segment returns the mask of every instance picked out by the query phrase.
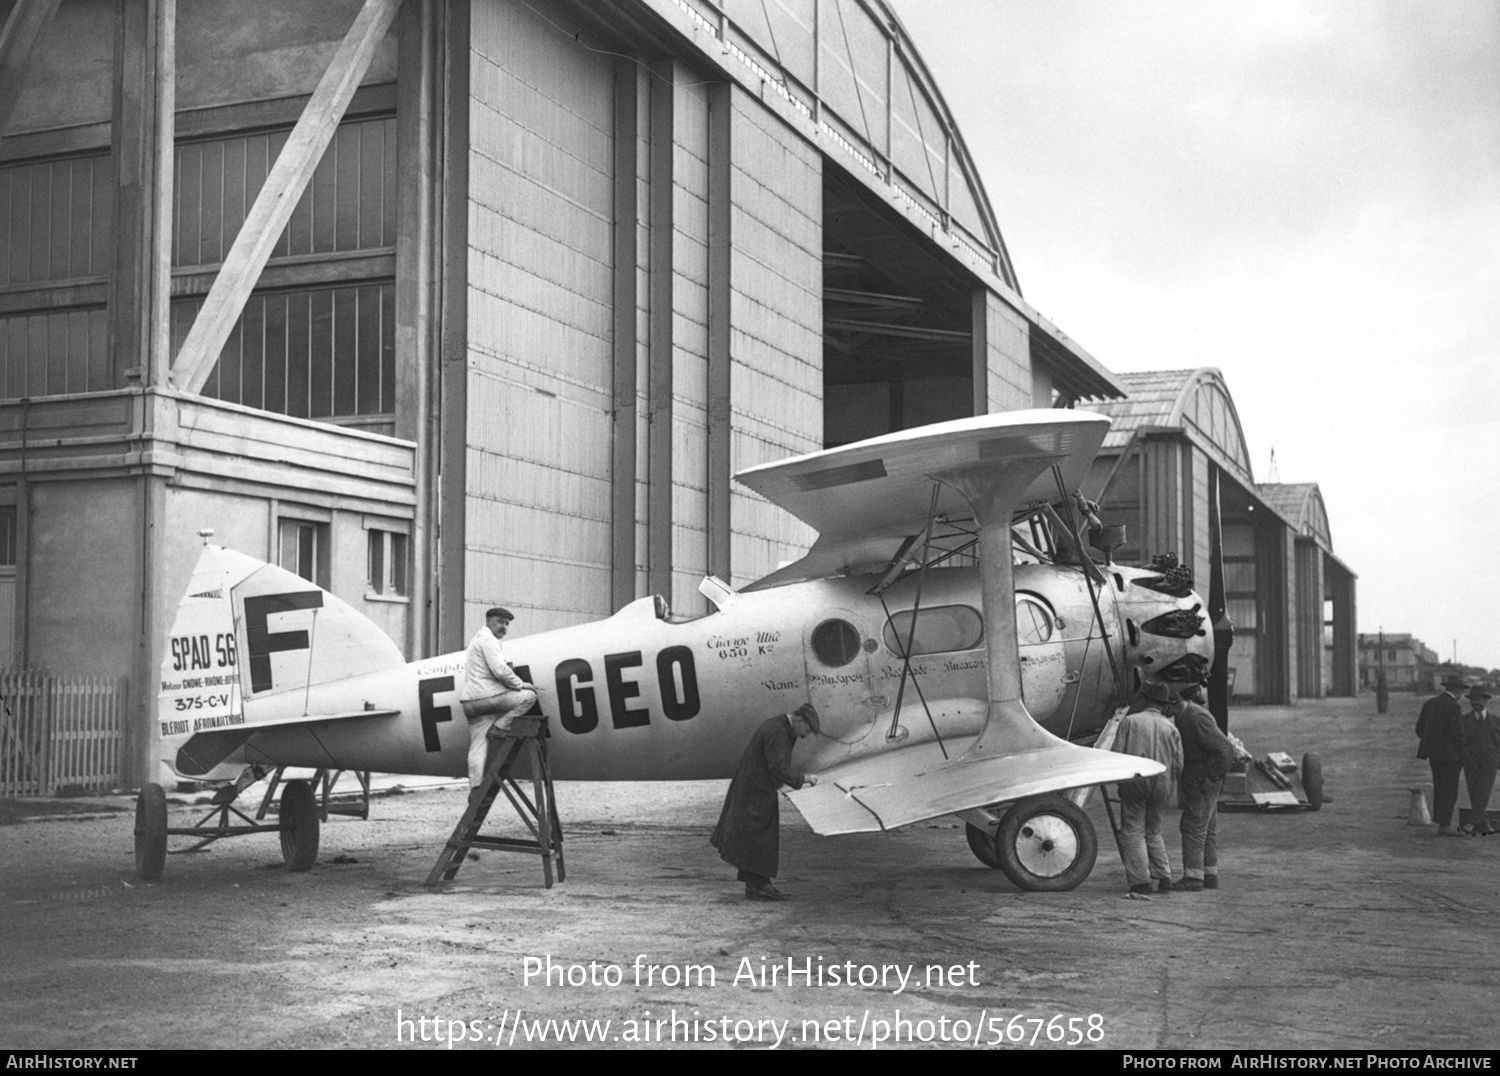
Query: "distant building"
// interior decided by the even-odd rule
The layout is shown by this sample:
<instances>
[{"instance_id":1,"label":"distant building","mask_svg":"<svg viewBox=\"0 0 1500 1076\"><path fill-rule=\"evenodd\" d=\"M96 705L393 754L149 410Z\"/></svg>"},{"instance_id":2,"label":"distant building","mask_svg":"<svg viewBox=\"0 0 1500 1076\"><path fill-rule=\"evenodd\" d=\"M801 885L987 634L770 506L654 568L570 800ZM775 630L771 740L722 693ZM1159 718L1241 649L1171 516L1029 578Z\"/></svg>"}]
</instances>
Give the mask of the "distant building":
<instances>
[{"instance_id":1,"label":"distant building","mask_svg":"<svg viewBox=\"0 0 1500 1076\"><path fill-rule=\"evenodd\" d=\"M1128 397L1088 405L1114 421L1083 490L1101 505L1104 522L1126 524L1128 543L1114 552L1121 564L1145 564L1156 554L1171 552L1194 571L1198 593L1209 596L1211 559L1210 505L1220 505L1227 612L1236 632L1229 660L1232 696L1263 704L1286 704L1293 699L1355 694L1355 574L1334 554L1326 509L1316 484L1257 484L1239 418L1221 372L1206 368L1122 373Z\"/></svg>"},{"instance_id":2,"label":"distant building","mask_svg":"<svg viewBox=\"0 0 1500 1076\"><path fill-rule=\"evenodd\" d=\"M1376 690L1380 671L1384 671L1388 691L1435 691L1438 678L1439 655L1411 634L1403 633L1361 634L1358 638L1359 683L1362 690Z\"/></svg>"}]
</instances>

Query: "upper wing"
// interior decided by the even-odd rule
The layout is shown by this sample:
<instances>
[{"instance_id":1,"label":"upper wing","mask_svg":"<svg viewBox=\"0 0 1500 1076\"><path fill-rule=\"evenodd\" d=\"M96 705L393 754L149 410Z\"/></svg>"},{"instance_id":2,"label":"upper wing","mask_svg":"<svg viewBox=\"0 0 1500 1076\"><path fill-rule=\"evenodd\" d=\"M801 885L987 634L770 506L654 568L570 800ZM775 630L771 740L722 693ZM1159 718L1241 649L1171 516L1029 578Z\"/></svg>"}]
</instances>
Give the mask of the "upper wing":
<instances>
[{"instance_id":1,"label":"upper wing","mask_svg":"<svg viewBox=\"0 0 1500 1076\"><path fill-rule=\"evenodd\" d=\"M1166 768L1152 760L1064 743L1012 754L945 760L938 744L929 741L835 766L819 775L819 784L790 793L789 797L818 835L886 830L931 818L1037 794L1151 776L1164 772Z\"/></svg>"},{"instance_id":2,"label":"upper wing","mask_svg":"<svg viewBox=\"0 0 1500 1076\"><path fill-rule=\"evenodd\" d=\"M1063 489L1078 488L1109 427L1109 418L1094 413L1068 410L1030 410L980 416L921 427L742 471L735 479L816 529L820 536L807 556L761 581L757 586L831 575L851 567L888 561L895 543L925 526L932 503L935 475L978 463L1061 455ZM938 482L937 513L954 519L973 517L968 501L953 486ZM1048 470L1033 482L1022 501L1051 500L1058 496L1057 478Z\"/></svg>"}]
</instances>

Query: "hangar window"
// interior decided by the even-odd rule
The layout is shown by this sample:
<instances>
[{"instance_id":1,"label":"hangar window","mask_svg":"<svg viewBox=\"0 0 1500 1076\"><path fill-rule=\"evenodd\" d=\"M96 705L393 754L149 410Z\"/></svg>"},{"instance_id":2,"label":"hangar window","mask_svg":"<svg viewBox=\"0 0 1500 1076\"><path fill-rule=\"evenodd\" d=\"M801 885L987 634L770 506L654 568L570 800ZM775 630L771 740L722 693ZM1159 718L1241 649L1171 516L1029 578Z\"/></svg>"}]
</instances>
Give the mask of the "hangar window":
<instances>
[{"instance_id":1,"label":"hangar window","mask_svg":"<svg viewBox=\"0 0 1500 1076\"><path fill-rule=\"evenodd\" d=\"M386 598L397 598L408 596L408 534L387 530L370 528L367 532L367 585L371 595Z\"/></svg>"},{"instance_id":2,"label":"hangar window","mask_svg":"<svg viewBox=\"0 0 1500 1076\"><path fill-rule=\"evenodd\" d=\"M982 619L978 611L968 606L953 605L924 608L917 614L914 635L912 631L913 610L896 612L887 622L884 632L886 647L899 656L906 656L905 648L908 635L912 635L911 656L976 649L984 638Z\"/></svg>"},{"instance_id":3,"label":"hangar window","mask_svg":"<svg viewBox=\"0 0 1500 1076\"><path fill-rule=\"evenodd\" d=\"M7 569L13 570L17 564L18 533L17 528L18 517L16 505L0 505L0 574L4 574Z\"/></svg>"},{"instance_id":4,"label":"hangar window","mask_svg":"<svg viewBox=\"0 0 1500 1076\"><path fill-rule=\"evenodd\" d=\"M812 633L811 642L815 655L825 666L840 667L849 664L860 652L860 633L851 622L840 619L830 619L818 625Z\"/></svg>"},{"instance_id":5,"label":"hangar window","mask_svg":"<svg viewBox=\"0 0 1500 1076\"><path fill-rule=\"evenodd\" d=\"M108 344L106 273L110 271L113 252L113 204L110 156L101 153L47 160L38 160L0 167L0 398L18 398L103 391L115 388Z\"/></svg>"},{"instance_id":6,"label":"hangar window","mask_svg":"<svg viewBox=\"0 0 1500 1076\"><path fill-rule=\"evenodd\" d=\"M349 120L339 126L203 388L202 395L271 412L393 432L395 403L396 120L390 116ZM174 352L180 347L290 131L285 130L234 135L178 143L174 189L172 335Z\"/></svg>"},{"instance_id":7,"label":"hangar window","mask_svg":"<svg viewBox=\"0 0 1500 1076\"><path fill-rule=\"evenodd\" d=\"M278 561L280 566L325 589L329 587L328 553L330 524L290 518L280 518L278 529L279 544Z\"/></svg>"}]
</instances>

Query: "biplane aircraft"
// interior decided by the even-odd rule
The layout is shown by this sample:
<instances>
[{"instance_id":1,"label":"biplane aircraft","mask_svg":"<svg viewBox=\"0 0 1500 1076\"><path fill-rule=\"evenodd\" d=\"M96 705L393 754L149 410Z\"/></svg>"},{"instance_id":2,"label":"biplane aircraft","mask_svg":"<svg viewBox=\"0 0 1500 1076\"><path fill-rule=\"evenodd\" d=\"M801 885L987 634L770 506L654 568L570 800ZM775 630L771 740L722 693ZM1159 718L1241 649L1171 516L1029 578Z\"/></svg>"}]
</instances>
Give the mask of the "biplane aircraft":
<instances>
[{"instance_id":1,"label":"biplane aircraft","mask_svg":"<svg viewBox=\"0 0 1500 1076\"><path fill-rule=\"evenodd\" d=\"M1061 890L1078 885L1092 869L1098 844L1089 817L1065 792L1161 772L1156 762L1086 747L1142 677L1202 683L1214 658L1212 628L1185 572L1160 559L1152 569L1097 563L1087 554L1073 497L1110 424L1106 417L1079 411L1040 410L990 415L917 428L740 472L737 481L812 526L819 535L806 556L739 590L711 577L700 588L715 608L704 616L674 618L660 598L642 597L606 620L507 640L507 656L539 692L538 709L549 718L551 771L557 779L642 780L728 778L757 723L810 699L823 716L823 736L799 742L793 763L820 778L790 798L819 835L884 830L952 813L964 819L973 853L1024 889ZM163 758L182 778L222 783L221 802L279 766L462 777L469 737L459 701L463 652L407 663L391 639L341 600L288 571L206 542L174 624L162 669L159 714ZM317 855L318 813L307 781L289 781L275 827L221 825L200 838L278 828L289 866L307 870ZM142 790L137 813L136 861L143 877L160 875L166 849L165 793L155 784Z\"/></svg>"}]
</instances>

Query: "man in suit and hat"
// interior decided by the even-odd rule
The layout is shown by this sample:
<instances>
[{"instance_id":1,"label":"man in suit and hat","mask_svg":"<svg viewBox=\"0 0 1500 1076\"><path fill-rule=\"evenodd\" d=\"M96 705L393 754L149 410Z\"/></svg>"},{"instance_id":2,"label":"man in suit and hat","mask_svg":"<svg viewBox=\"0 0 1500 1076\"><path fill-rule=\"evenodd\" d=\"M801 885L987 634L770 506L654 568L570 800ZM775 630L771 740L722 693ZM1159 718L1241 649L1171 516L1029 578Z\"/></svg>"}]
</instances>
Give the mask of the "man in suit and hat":
<instances>
[{"instance_id":1,"label":"man in suit and hat","mask_svg":"<svg viewBox=\"0 0 1500 1076\"><path fill-rule=\"evenodd\" d=\"M730 786L711 842L725 862L738 868L738 879L745 883L745 895L752 900L782 901L786 897L771 883L779 868L779 786L786 785L795 789L818 783L815 775L801 775L791 769L790 758L794 740L820 733L819 713L809 701L791 713L774 716L760 726L744 752Z\"/></svg>"},{"instance_id":2,"label":"man in suit and hat","mask_svg":"<svg viewBox=\"0 0 1500 1076\"><path fill-rule=\"evenodd\" d=\"M1181 738L1175 725L1163 712L1174 701L1171 691L1160 681L1146 680L1126 715L1120 719L1110 750L1153 760L1166 766L1166 773L1119 783L1120 819L1120 846L1130 895L1137 898L1151 894L1154 882L1159 893L1172 892L1172 869L1162 833L1163 814L1173 801L1183 759Z\"/></svg>"},{"instance_id":3,"label":"man in suit and hat","mask_svg":"<svg viewBox=\"0 0 1500 1076\"><path fill-rule=\"evenodd\" d=\"M1443 691L1423 705L1415 730L1419 740L1418 757L1429 761L1434 787L1433 816L1438 825L1438 834L1446 836L1463 836L1462 831L1452 825L1458 794L1458 786L1463 756L1463 716L1458 697L1468 687L1467 680L1456 674L1450 674L1443 681Z\"/></svg>"},{"instance_id":4,"label":"man in suit and hat","mask_svg":"<svg viewBox=\"0 0 1500 1076\"><path fill-rule=\"evenodd\" d=\"M502 642L515 615L503 607L492 607L486 611L486 622L472 639L466 655L464 685L459 699L469 725L468 775L471 789L477 788L482 782L487 763L490 732L509 730L515 717L525 713L537 700L537 692L516 674L505 657Z\"/></svg>"},{"instance_id":5,"label":"man in suit and hat","mask_svg":"<svg viewBox=\"0 0 1500 1076\"><path fill-rule=\"evenodd\" d=\"M1467 831L1480 836L1488 836L1495 832L1488 818L1488 805L1500 763L1500 726L1496 717L1487 713L1487 703L1492 695L1481 685L1475 685L1467 694L1472 711L1462 718L1463 742L1463 768L1471 806L1471 813Z\"/></svg>"}]
</instances>

